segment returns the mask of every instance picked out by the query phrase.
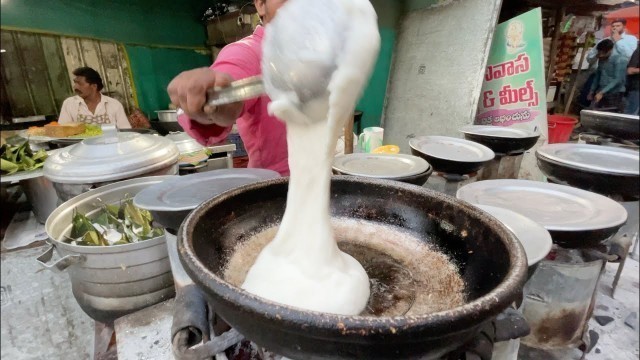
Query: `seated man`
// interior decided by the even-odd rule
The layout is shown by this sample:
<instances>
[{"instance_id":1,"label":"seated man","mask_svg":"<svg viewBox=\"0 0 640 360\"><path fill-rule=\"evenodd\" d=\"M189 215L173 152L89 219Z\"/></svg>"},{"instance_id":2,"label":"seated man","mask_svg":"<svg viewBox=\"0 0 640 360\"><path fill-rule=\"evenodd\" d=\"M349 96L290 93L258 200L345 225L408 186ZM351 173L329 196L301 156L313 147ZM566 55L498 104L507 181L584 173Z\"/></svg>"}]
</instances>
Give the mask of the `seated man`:
<instances>
[{"instance_id":1,"label":"seated man","mask_svg":"<svg viewBox=\"0 0 640 360\"><path fill-rule=\"evenodd\" d=\"M122 104L117 100L100 93L103 87L103 82L98 72L91 68L87 67L80 67L73 71L74 92L78 95L68 98L63 102L59 118L58 123L62 124L76 122L99 125L112 124L121 129L132 127L126 115Z\"/></svg>"},{"instance_id":2,"label":"seated man","mask_svg":"<svg viewBox=\"0 0 640 360\"><path fill-rule=\"evenodd\" d=\"M622 101L625 88L627 62L625 58L613 52L614 44L612 40L605 39L597 44L598 56L598 65L588 98L592 102L592 108L621 112L622 108Z\"/></svg>"}]
</instances>

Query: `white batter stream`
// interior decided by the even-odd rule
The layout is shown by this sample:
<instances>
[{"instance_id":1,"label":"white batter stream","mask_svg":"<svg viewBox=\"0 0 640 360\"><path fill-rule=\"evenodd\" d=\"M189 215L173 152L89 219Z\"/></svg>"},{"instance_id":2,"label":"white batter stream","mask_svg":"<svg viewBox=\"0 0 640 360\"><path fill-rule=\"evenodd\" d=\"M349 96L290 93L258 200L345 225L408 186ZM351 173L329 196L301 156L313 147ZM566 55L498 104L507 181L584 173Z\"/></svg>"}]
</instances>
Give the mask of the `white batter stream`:
<instances>
[{"instance_id":1,"label":"white batter stream","mask_svg":"<svg viewBox=\"0 0 640 360\"><path fill-rule=\"evenodd\" d=\"M308 103L300 110L294 105L295 101L286 94L269 92L272 102L268 108L271 113L286 122L290 169L291 173L286 208L282 222L276 236L262 251L248 273L242 287L255 294L277 302L310 310L348 315L358 315L366 306L370 293L369 279L362 265L352 257L339 250L332 231L329 208L331 169L336 141L346 120L351 114L371 73L379 50L380 42L375 11L368 0L341 0L340 3L351 21L345 34L344 50L336 60L338 66L328 86L329 95ZM318 1L314 0L289 0L294 1Z\"/></svg>"}]
</instances>

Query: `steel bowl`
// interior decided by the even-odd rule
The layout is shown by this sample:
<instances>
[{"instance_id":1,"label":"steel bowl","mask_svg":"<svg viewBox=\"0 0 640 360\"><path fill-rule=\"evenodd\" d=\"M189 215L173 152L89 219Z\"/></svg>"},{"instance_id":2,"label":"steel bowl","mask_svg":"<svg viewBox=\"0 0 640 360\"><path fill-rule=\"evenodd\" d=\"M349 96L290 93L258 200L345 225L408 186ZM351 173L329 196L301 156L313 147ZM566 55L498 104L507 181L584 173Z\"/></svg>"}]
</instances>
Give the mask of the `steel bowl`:
<instances>
[{"instance_id":1,"label":"steel bowl","mask_svg":"<svg viewBox=\"0 0 640 360\"><path fill-rule=\"evenodd\" d=\"M160 110L158 111L154 111L157 113L159 121L162 122L177 122L177 110Z\"/></svg>"}]
</instances>

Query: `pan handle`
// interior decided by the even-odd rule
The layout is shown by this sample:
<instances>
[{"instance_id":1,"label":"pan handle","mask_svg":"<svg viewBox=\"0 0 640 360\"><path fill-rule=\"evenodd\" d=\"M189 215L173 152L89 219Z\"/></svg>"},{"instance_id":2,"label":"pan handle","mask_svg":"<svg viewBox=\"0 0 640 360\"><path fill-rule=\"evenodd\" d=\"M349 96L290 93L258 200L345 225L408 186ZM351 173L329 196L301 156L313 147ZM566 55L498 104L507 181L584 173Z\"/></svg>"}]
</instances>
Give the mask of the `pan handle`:
<instances>
[{"instance_id":1,"label":"pan handle","mask_svg":"<svg viewBox=\"0 0 640 360\"><path fill-rule=\"evenodd\" d=\"M82 255L67 255L58 260L49 266L48 262L52 259L54 251L55 246L51 245L48 250L37 258L36 260L42 268L58 273L62 272L71 265L78 264L85 261L85 257Z\"/></svg>"}]
</instances>

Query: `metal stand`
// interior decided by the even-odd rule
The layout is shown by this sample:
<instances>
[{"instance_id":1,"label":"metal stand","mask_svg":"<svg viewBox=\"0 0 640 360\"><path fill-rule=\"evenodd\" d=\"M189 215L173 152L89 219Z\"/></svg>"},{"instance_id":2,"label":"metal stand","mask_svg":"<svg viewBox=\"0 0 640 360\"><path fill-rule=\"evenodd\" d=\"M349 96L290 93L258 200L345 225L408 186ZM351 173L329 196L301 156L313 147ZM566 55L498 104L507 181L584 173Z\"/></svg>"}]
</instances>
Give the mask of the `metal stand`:
<instances>
[{"instance_id":1,"label":"metal stand","mask_svg":"<svg viewBox=\"0 0 640 360\"><path fill-rule=\"evenodd\" d=\"M434 172L423 186L430 189L455 197L458 189L465 185L476 181L478 173L475 173L463 175L442 173Z\"/></svg>"},{"instance_id":2,"label":"metal stand","mask_svg":"<svg viewBox=\"0 0 640 360\"><path fill-rule=\"evenodd\" d=\"M523 157L524 154L510 155L500 155L496 154L496 157L489 163L484 166L479 172L477 181L495 179L517 179L518 177Z\"/></svg>"}]
</instances>

